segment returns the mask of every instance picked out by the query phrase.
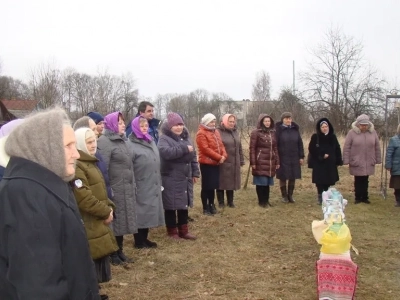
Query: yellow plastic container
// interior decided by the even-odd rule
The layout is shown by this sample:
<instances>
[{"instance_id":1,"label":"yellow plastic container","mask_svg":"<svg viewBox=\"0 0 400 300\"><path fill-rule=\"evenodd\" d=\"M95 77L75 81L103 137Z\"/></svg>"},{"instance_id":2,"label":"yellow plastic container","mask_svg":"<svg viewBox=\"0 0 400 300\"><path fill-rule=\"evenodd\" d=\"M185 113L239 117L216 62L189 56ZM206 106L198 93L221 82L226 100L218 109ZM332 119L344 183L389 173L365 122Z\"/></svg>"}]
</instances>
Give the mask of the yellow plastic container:
<instances>
[{"instance_id":1,"label":"yellow plastic container","mask_svg":"<svg viewBox=\"0 0 400 300\"><path fill-rule=\"evenodd\" d=\"M350 250L351 245L350 244L352 239L351 236L350 231L347 225L343 223L342 225L337 224L333 224L329 227L324 230L321 238L319 242L322 246L321 248L321 252L327 254L340 254Z\"/></svg>"}]
</instances>

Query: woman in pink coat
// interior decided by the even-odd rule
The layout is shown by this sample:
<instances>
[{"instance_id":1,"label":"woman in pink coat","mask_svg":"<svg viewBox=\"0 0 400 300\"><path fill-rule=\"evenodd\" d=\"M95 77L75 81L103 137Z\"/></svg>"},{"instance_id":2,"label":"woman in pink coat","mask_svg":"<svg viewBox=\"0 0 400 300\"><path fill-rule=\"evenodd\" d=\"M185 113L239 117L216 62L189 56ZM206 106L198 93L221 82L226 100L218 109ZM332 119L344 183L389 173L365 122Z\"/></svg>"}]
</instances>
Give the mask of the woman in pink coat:
<instances>
[{"instance_id":1,"label":"woman in pink coat","mask_svg":"<svg viewBox=\"0 0 400 300\"><path fill-rule=\"evenodd\" d=\"M355 204L363 202L369 204L370 204L368 193L368 181L369 175L374 175L375 171L375 164L381 164L381 153L379 139L372 123L367 115L361 114L352 124L352 128L347 134L343 150L343 165L349 165L350 174L354 176Z\"/></svg>"}]
</instances>

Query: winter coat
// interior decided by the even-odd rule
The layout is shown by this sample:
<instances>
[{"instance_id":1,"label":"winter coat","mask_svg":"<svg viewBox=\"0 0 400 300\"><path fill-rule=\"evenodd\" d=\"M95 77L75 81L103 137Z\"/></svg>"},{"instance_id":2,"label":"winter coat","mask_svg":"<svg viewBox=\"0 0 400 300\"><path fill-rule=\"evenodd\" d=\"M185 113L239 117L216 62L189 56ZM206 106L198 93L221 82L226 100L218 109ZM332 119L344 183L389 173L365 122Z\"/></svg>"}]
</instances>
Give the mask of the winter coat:
<instances>
[{"instance_id":1,"label":"winter coat","mask_svg":"<svg viewBox=\"0 0 400 300\"><path fill-rule=\"evenodd\" d=\"M108 255L118 250L118 247L113 233L110 227L103 222L110 216L111 209L115 210L115 205L108 198L105 182L101 172L96 165L98 161L96 158L80 150L79 151L80 157L77 162L75 178L73 182L73 188L75 197L83 220L90 246L91 255L93 259L98 259Z\"/></svg>"},{"instance_id":2,"label":"winter coat","mask_svg":"<svg viewBox=\"0 0 400 300\"><path fill-rule=\"evenodd\" d=\"M252 176L263 176L274 177L276 173L276 168L280 163L275 132L275 128L273 119L267 114L261 114L258 119L257 128L251 132L249 149L250 157L250 166L256 166L252 171ZM269 117L271 121L271 124L269 128L263 127L263 120L267 117Z\"/></svg>"},{"instance_id":3,"label":"winter coat","mask_svg":"<svg viewBox=\"0 0 400 300\"><path fill-rule=\"evenodd\" d=\"M161 128L163 135L160 137L158 145L161 161L161 171L162 181L164 189L162 193L164 209L167 210L179 210L188 209L188 207L193 207L193 177L200 178L200 173L195 150L189 153L188 145L194 146L190 138L187 129L185 128L180 136L175 135L164 123Z\"/></svg>"},{"instance_id":4,"label":"winter coat","mask_svg":"<svg viewBox=\"0 0 400 300\"><path fill-rule=\"evenodd\" d=\"M308 147L313 168L312 169L312 183L323 185L334 185L339 180L339 176L337 166L343 165L340 145L334 132L333 126L327 118L321 118L316 125L316 132L312 136ZM327 122L329 127L329 131L327 135L323 134L320 129L320 123L323 121ZM328 158L324 159L325 154L329 154Z\"/></svg>"},{"instance_id":5,"label":"winter coat","mask_svg":"<svg viewBox=\"0 0 400 300\"><path fill-rule=\"evenodd\" d=\"M299 130L299 126L294 122L291 123L290 127L283 126L282 122L276 122L276 134L277 144L280 162L280 167L277 171L277 178L283 180L292 180L301 178L301 172L300 159L304 159L304 153L303 142Z\"/></svg>"},{"instance_id":6,"label":"winter coat","mask_svg":"<svg viewBox=\"0 0 400 300\"><path fill-rule=\"evenodd\" d=\"M244 165L244 159L240 137L238 132L236 128L230 129L225 128L225 127L222 123L217 130L219 132L223 144L227 153L227 158L224 163L220 165L219 190L239 190L241 187L241 171L240 167Z\"/></svg>"},{"instance_id":7,"label":"winter coat","mask_svg":"<svg viewBox=\"0 0 400 300\"><path fill-rule=\"evenodd\" d=\"M222 142L220 134L217 130L208 128L201 124L198 129L196 137L196 143L198 148L199 156L198 161L202 164L215 165L219 165L219 161L221 160L223 155L226 159L227 157L226 150Z\"/></svg>"},{"instance_id":8,"label":"winter coat","mask_svg":"<svg viewBox=\"0 0 400 300\"><path fill-rule=\"evenodd\" d=\"M0 166L0 182L2 179L4 174L5 168L2 166Z\"/></svg>"},{"instance_id":9,"label":"winter coat","mask_svg":"<svg viewBox=\"0 0 400 300\"><path fill-rule=\"evenodd\" d=\"M113 195L113 201L116 207L115 214L116 218L112 221L112 226L115 236L120 236L126 234L137 233L136 214L136 186L133 168L133 164L126 144L123 138L119 135L106 129L105 129L102 136L98 140L98 150L102 156L107 168L110 180L110 184Z\"/></svg>"},{"instance_id":10,"label":"winter coat","mask_svg":"<svg viewBox=\"0 0 400 300\"><path fill-rule=\"evenodd\" d=\"M98 161L97 162L96 164L103 176L105 183L107 191L108 198L112 200L113 198L112 192L110 184L109 176L108 175L108 171L102 156L101 156L100 152L96 151L95 157L96 157Z\"/></svg>"},{"instance_id":11,"label":"winter coat","mask_svg":"<svg viewBox=\"0 0 400 300\"><path fill-rule=\"evenodd\" d=\"M157 147L154 141L148 142L138 138L132 132L127 143L133 164L136 182L137 193L136 198L136 208L137 224L138 228L151 228L165 225L163 208L162 204L161 187L162 186L160 170L160 159Z\"/></svg>"},{"instance_id":12,"label":"winter coat","mask_svg":"<svg viewBox=\"0 0 400 300\"><path fill-rule=\"evenodd\" d=\"M85 229L70 185L48 169L28 160L12 156L0 185L0 299L99 299L98 284L93 261L90 255Z\"/></svg>"},{"instance_id":13,"label":"winter coat","mask_svg":"<svg viewBox=\"0 0 400 300\"><path fill-rule=\"evenodd\" d=\"M375 174L375 165L381 163L381 153L379 139L372 123L367 131L363 132L356 126L356 122L352 122L352 129L348 132L343 149L343 164L345 165L349 164L349 170L351 175L356 176L367 176Z\"/></svg>"},{"instance_id":14,"label":"winter coat","mask_svg":"<svg viewBox=\"0 0 400 300\"><path fill-rule=\"evenodd\" d=\"M391 175L400 175L400 138L399 134L396 134L396 135L390 138L389 144L386 153L385 168L390 170Z\"/></svg>"}]
</instances>

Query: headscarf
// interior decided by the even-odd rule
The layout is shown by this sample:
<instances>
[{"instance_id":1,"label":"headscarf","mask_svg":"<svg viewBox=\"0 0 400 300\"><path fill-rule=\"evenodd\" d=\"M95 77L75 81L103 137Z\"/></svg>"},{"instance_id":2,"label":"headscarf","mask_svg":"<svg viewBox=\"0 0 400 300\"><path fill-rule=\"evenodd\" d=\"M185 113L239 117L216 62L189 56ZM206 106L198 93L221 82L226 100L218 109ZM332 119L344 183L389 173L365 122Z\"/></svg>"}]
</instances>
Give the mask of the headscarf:
<instances>
[{"instance_id":1,"label":"headscarf","mask_svg":"<svg viewBox=\"0 0 400 300\"><path fill-rule=\"evenodd\" d=\"M150 143L153 139L151 135L149 133L143 134L140 129L140 119L143 119L147 121L147 119L142 116L137 116L131 123L132 132L136 137L136 138L144 140Z\"/></svg>"}]
</instances>

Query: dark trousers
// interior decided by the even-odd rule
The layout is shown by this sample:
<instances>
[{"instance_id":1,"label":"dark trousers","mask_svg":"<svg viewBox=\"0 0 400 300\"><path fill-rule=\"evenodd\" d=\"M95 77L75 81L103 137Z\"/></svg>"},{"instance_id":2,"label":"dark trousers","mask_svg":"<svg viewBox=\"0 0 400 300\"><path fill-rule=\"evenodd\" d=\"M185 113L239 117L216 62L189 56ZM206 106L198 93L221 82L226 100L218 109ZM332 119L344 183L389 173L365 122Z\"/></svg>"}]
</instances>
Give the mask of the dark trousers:
<instances>
[{"instance_id":1,"label":"dark trousers","mask_svg":"<svg viewBox=\"0 0 400 300\"><path fill-rule=\"evenodd\" d=\"M368 182L369 176L354 176L354 182L355 196L355 200L358 201L368 200L368 186L369 180Z\"/></svg>"},{"instance_id":2,"label":"dark trousers","mask_svg":"<svg viewBox=\"0 0 400 300\"><path fill-rule=\"evenodd\" d=\"M207 209L209 205L214 204L215 194L215 190L213 189L211 190L201 189L201 197L203 208L203 209Z\"/></svg>"},{"instance_id":3,"label":"dark trousers","mask_svg":"<svg viewBox=\"0 0 400 300\"><path fill-rule=\"evenodd\" d=\"M187 224L188 222L188 210L165 210L165 219L166 227L170 228L174 228L178 226Z\"/></svg>"},{"instance_id":4,"label":"dark trousers","mask_svg":"<svg viewBox=\"0 0 400 300\"><path fill-rule=\"evenodd\" d=\"M326 185L316 184L318 194L322 194L323 192L328 190L330 186L331 185Z\"/></svg>"}]
</instances>

